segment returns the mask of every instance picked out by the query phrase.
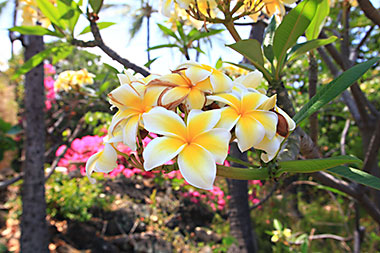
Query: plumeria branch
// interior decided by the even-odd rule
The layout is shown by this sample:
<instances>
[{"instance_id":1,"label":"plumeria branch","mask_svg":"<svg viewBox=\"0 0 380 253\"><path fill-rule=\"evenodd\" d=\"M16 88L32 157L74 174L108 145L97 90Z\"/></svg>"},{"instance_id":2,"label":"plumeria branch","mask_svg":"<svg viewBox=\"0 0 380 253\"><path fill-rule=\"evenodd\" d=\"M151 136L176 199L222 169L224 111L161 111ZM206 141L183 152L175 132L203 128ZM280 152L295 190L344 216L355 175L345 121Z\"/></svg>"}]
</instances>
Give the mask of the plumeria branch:
<instances>
[{"instance_id":1,"label":"plumeria branch","mask_svg":"<svg viewBox=\"0 0 380 253\"><path fill-rule=\"evenodd\" d=\"M91 41L87 41L87 42L75 39L71 41L72 44L81 47L98 47L110 57L121 64L127 69L131 69L138 73L142 74L145 77L151 74L150 73L150 72L144 68L137 65L122 57L117 53L106 45L103 40L100 33L99 28L96 23L96 22L95 18L93 18L89 17L90 25L92 34L93 34L95 40Z\"/></svg>"},{"instance_id":2,"label":"plumeria branch","mask_svg":"<svg viewBox=\"0 0 380 253\"><path fill-rule=\"evenodd\" d=\"M217 165L217 175L220 176L232 179L245 180L264 180L269 178L270 177L270 173L269 169L265 167L266 168L260 167L262 168L244 168L230 167L222 165Z\"/></svg>"}]
</instances>

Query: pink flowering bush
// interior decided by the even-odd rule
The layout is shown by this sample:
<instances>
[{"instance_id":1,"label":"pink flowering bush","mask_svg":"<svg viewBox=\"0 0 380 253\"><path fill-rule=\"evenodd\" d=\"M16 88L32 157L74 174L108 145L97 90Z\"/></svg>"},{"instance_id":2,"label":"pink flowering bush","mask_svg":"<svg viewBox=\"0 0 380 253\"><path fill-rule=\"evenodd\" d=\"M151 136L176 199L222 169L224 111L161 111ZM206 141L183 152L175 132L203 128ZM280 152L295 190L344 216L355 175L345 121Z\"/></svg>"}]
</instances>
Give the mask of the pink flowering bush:
<instances>
[{"instance_id":1,"label":"pink flowering bush","mask_svg":"<svg viewBox=\"0 0 380 253\"><path fill-rule=\"evenodd\" d=\"M120 163L114 170L106 175L112 178L122 175L129 178L139 175L145 178L156 178L160 177L164 180L170 180L173 186L179 184L177 188L180 189L186 189L179 194L194 203L204 203L211 207L212 211L223 211L229 198L229 196L219 187L214 185L210 191L200 191L190 186L183 178L179 170L176 170L165 173L160 171L147 171L136 168L127 163L124 157L119 156ZM85 175L85 163L90 156L100 151L104 148L103 143L104 136L93 136L85 136L74 140L57 166L66 167L68 171L71 171L79 169L82 175ZM260 180L250 180L249 200L254 204L260 202L256 195L256 191L262 184ZM117 149L120 151L133 157L136 154L129 147L119 142ZM157 137L151 134L150 137L145 137L143 140L143 145L145 146L151 141L151 137ZM58 149L56 153L57 156L61 155L66 146L62 145ZM224 165L229 166L227 160ZM169 161L168 163L173 163L173 161Z\"/></svg>"},{"instance_id":2,"label":"pink flowering bush","mask_svg":"<svg viewBox=\"0 0 380 253\"><path fill-rule=\"evenodd\" d=\"M45 107L46 110L50 110L52 107L52 103L55 103L56 95L54 89L54 82L55 82L52 76L53 75L56 73L54 67L50 64L44 64L45 77L44 81L45 93L46 94Z\"/></svg>"}]
</instances>

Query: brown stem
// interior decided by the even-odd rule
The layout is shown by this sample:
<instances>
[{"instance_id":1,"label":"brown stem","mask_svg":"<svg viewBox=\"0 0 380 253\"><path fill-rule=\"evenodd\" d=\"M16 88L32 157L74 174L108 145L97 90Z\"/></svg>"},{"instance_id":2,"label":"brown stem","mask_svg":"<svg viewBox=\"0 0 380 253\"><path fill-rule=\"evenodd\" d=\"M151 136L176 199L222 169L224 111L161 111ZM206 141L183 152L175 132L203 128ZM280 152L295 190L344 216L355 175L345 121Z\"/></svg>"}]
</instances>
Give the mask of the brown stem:
<instances>
[{"instance_id":1,"label":"brown stem","mask_svg":"<svg viewBox=\"0 0 380 253\"><path fill-rule=\"evenodd\" d=\"M379 26L380 26L380 13L372 4L369 0L358 0L359 5L361 9L362 9L364 13L371 21Z\"/></svg>"},{"instance_id":2,"label":"brown stem","mask_svg":"<svg viewBox=\"0 0 380 253\"><path fill-rule=\"evenodd\" d=\"M241 38L236 29L232 20L231 21L223 23L224 25L230 33L236 42L240 41L241 39Z\"/></svg>"},{"instance_id":3,"label":"brown stem","mask_svg":"<svg viewBox=\"0 0 380 253\"><path fill-rule=\"evenodd\" d=\"M309 97L310 99L315 95L317 90L318 74L318 70L317 61L315 56L313 52L310 52L309 57ZM316 112L309 117L310 127L310 136L312 140L315 144L317 144L318 136L318 113Z\"/></svg>"}]
</instances>

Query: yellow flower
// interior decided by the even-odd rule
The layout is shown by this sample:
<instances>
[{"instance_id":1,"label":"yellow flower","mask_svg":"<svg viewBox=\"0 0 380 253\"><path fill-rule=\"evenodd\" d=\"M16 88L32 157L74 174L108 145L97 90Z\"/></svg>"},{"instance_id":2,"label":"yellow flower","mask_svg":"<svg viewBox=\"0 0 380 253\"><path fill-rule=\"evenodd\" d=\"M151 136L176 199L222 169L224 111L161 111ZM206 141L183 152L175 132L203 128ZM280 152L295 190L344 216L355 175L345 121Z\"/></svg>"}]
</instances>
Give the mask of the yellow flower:
<instances>
[{"instance_id":1,"label":"yellow flower","mask_svg":"<svg viewBox=\"0 0 380 253\"><path fill-rule=\"evenodd\" d=\"M284 4L289 5L297 1L295 0L263 0L264 4L265 4L264 11L268 16L271 16L275 14L280 16L281 17L285 15L285 9Z\"/></svg>"},{"instance_id":2,"label":"yellow flower","mask_svg":"<svg viewBox=\"0 0 380 253\"><path fill-rule=\"evenodd\" d=\"M93 84L93 77L95 77L95 75L91 73L89 73L86 69L82 69L80 70L75 72L72 79L72 84L75 85L81 86L85 84Z\"/></svg>"},{"instance_id":3,"label":"yellow flower","mask_svg":"<svg viewBox=\"0 0 380 253\"><path fill-rule=\"evenodd\" d=\"M276 127L278 119L276 113L261 109L260 106L269 99L267 96L256 92L245 91L237 92L235 91L231 93L226 93L208 96L208 99L224 103L228 105L222 109L221 118L216 127L221 127L230 130L236 125L235 129L235 133L237 140L239 149L243 152L260 143L266 135L267 139L272 139L276 133Z\"/></svg>"},{"instance_id":4,"label":"yellow flower","mask_svg":"<svg viewBox=\"0 0 380 253\"><path fill-rule=\"evenodd\" d=\"M283 232L283 235L287 238L291 237L291 229L287 228L285 228Z\"/></svg>"},{"instance_id":5,"label":"yellow flower","mask_svg":"<svg viewBox=\"0 0 380 253\"><path fill-rule=\"evenodd\" d=\"M294 121L289 116L289 115L280 108L275 105L276 101L276 94L268 100L263 103L259 108L263 110L270 110L276 113L278 117L278 122L276 128L276 134L271 138L264 136L263 140L259 143L253 146L254 148L262 150L266 152L261 154L261 159L266 163L272 160L277 154L285 137L287 137L289 133L295 129L296 125Z\"/></svg>"},{"instance_id":6,"label":"yellow flower","mask_svg":"<svg viewBox=\"0 0 380 253\"><path fill-rule=\"evenodd\" d=\"M113 117L109 130L112 136L114 136L114 132L121 128L123 135L123 142L133 150L136 150L136 140L138 128L142 114L148 112L152 107L156 105L158 97L163 89L156 88L156 87L148 89L145 83L150 79L137 79L131 75L119 74L118 77L121 85L109 94L110 102L120 110Z\"/></svg>"},{"instance_id":7,"label":"yellow flower","mask_svg":"<svg viewBox=\"0 0 380 253\"><path fill-rule=\"evenodd\" d=\"M75 71L70 70L60 73L57 79L54 84L55 91L56 90L63 90L67 91L72 88L70 87L72 86L71 84L73 76L75 75Z\"/></svg>"},{"instance_id":8,"label":"yellow flower","mask_svg":"<svg viewBox=\"0 0 380 253\"><path fill-rule=\"evenodd\" d=\"M189 62L179 66L178 69L171 74L165 75L152 81L147 85L156 86L162 86L166 87L159 99L158 104L170 109L174 108L183 102L188 110L195 109L202 109L206 102L206 95L214 93L225 92L229 91L232 86L232 80L222 72L206 65Z\"/></svg>"},{"instance_id":9,"label":"yellow flower","mask_svg":"<svg viewBox=\"0 0 380 253\"><path fill-rule=\"evenodd\" d=\"M144 126L146 130L164 136L153 139L147 146L143 152L144 164L144 168L148 171L162 165L178 156L177 160L180 171L186 181L190 184L196 187L208 190L212 189L213 184L216 174L216 163L223 163L228 153L228 146L231 135L228 130L219 128L214 128L221 116L219 110L213 110L204 112L199 110L191 110L187 119L187 125L177 114L162 107L155 107L149 112L143 115Z\"/></svg>"},{"instance_id":10,"label":"yellow flower","mask_svg":"<svg viewBox=\"0 0 380 253\"><path fill-rule=\"evenodd\" d=\"M86 174L89 179L91 183L95 183L95 179L91 178L91 174L94 172L100 172L107 173L111 171L116 167L117 167L117 154L116 150L112 144L110 143L105 143L104 149L101 151L93 155L87 160L86 167Z\"/></svg>"},{"instance_id":11,"label":"yellow flower","mask_svg":"<svg viewBox=\"0 0 380 253\"><path fill-rule=\"evenodd\" d=\"M280 231L272 231L273 235L271 238L271 241L274 242L274 243L279 241L280 237L279 234L280 236Z\"/></svg>"}]
</instances>

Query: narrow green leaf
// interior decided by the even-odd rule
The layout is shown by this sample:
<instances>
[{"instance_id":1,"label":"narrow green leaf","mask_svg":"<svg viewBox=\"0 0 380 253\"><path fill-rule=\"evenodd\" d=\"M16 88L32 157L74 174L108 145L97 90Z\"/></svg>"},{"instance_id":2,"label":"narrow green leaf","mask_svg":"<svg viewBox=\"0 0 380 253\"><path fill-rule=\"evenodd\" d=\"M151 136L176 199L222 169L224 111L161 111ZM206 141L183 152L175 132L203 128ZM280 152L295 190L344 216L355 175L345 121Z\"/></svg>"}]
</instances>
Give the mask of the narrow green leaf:
<instances>
[{"instance_id":1,"label":"narrow green leaf","mask_svg":"<svg viewBox=\"0 0 380 253\"><path fill-rule=\"evenodd\" d=\"M182 43L183 41L185 45L186 44L188 43L188 39L184 32L183 27L183 26L178 20L176 23L178 34L179 34L182 41Z\"/></svg>"},{"instance_id":2,"label":"narrow green leaf","mask_svg":"<svg viewBox=\"0 0 380 253\"><path fill-rule=\"evenodd\" d=\"M35 25L37 26L19 26L13 27L9 29L11 31L18 32L22 34L29 35L37 35L39 36L48 35L62 38L64 35L60 33L53 31L50 30L46 28L39 26Z\"/></svg>"},{"instance_id":3,"label":"narrow green leaf","mask_svg":"<svg viewBox=\"0 0 380 253\"><path fill-rule=\"evenodd\" d=\"M66 58L67 57L71 54L74 47L70 45L66 44L64 44L56 50L54 54L52 56L52 64L54 65L61 60Z\"/></svg>"},{"instance_id":4,"label":"narrow green leaf","mask_svg":"<svg viewBox=\"0 0 380 253\"><path fill-rule=\"evenodd\" d=\"M260 43L257 40L253 39L247 39L249 40L244 40L238 41L238 42L227 46L233 49L241 54L249 60L257 69L261 71L267 80L271 79L270 75L266 69L264 67L264 62L263 55Z\"/></svg>"},{"instance_id":5,"label":"narrow green leaf","mask_svg":"<svg viewBox=\"0 0 380 253\"><path fill-rule=\"evenodd\" d=\"M178 41L180 41L178 37L173 31L166 27L160 24L157 24L162 32L165 34L174 38Z\"/></svg>"},{"instance_id":6,"label":"narrow green leaf","mask_svg":"<svg viewBox=\"0 0 380 253\"><path fill-rule=\"evenodd\" d=\"M376 177L358 169L346 167L344 166L336 166L338 167L331 168L326 171L330 172L343 177L361 184L371 187L375 189L380 190L380 178Z\"/></svg>"},{"instance_id":7,"label":"narrow green leaf","mask_svg":"<svg viewBox=\"0 0 380 253\"><path fill-rule=\"evenodd\" d=\"M53 23L57 26L64 30L66 27L64 23L60 19L61 16L59 10L48 0L36 0L38 7L45 16Z\"/></svg>"},{"instance_id":8,"label":"narrow green leaf","mask_svg":"<svg viewBox=\"0 0 380 253\"><path fill-rule=\"evenodd\" d=\"M224 29L210 29L206 32L200 32L194 35L190 35L189 33L189 37L192 39L190 40L198 40L204 38L220 33L224 31Z\"/></svg>"},{"instance_id":9,"label":"narrow green leaf","mask_svg":"<svg viewBox=\"0 0 380 253\"><path fill-rule=\"evenodd\" d=\"M101 22L97 23L97 24L99 28L99 30L104 29L113 25L117 23L111 22ZM77 35L80 35L85 34L89 32L91 32L91 28L90 26L86 26L88 27L84 28L82 32Z\"/></svg>"},{"instance_id":10,"label":"narrow green leaf","mask_svg":"<svg viewBox=\"0 0 380 253\"><path fill-rule=\"evenodd\" d=\"M323 26L324 22L330 11L329 0L322 0L318 5L314 16L310 24L306 30L305 33L306 37L308 40L317 39Z\"/></svg>"},{"instance_id":11,"label":"narrow green leaf","mask_svg":"<svg viewBox=\"0 0 380 253\"><path fill-rule=\"evenodd\" d=\"M356 164L360 166L364 163L361 160L355 157L349 156L339 156L335 157L320 159L296 160L290 161L282 161L278 162L280 169L276 172L276 176L278 176L285 172L300 173L310 173L328 169L341 165L346 164Z\"/></svg>"},{"instance_id":12,"label":"narrow green leaf","mask_svg":"<svg viewBox=\"0 0 380 253\"><path fill-rule=\"evenodd\" d=\"M168 48L179 47L178 45L174 44L161 44L163 45L159 45L148 48L147 51L149 51L162 48Z\"/></svg>"},{"instance_id":13,"label":"narrow green leaf","mask_svg":"<svg viewBox=\"0 0 380 253\"><path fill-rule=\"evenodd\" d=\"M74 29L79 17L82 12L78 5L75 1L71 0L58 0L57 3L58 10L59 10L61 15L60 20L67 23L67 25L70 31L71 35L73 35Z\"/></svg>"},{"instance_id":14,"label":"narrow green leaf","mask_svg":"<svg viewBox=\"0 0 380 253\"><path fill-rule=\"evenodd\" d=\"M150 68L151 64L156 61L159 57L156 57L150 60L146 63L144 65L145 67Z\"/></svg>"},{"instance_id":15,"label":"narrow green leaf","mask_svg":"<svg viewBox=\"0 0 380 253\"><path fill-rule=\"evenodd\" d=\"M286 55L288 49L294 45L300 36L304 33L306 29L309 25L314 16L319 0L304 0L299 4L285 16L282 22L277 29L274 36L273 47L274 54L278 61L276 68L276 76L278 76L282 69Z\"/></svg>"},{"instance_id":16,"label":"narrow green leaf","mask_svg":"<svg viewBox=\"0 0 380 253\"><path fill-rule=\"evenodd\" d=\"M42 61L50 56L53 56L53 61L55 56L57 59L66 55L66 56L69 54L65 53L67 51L72 52L68 50L73 47L71 45L63 44L59 44L59 45L45 49L45 50L37 54L32 57L20 67L12 77L12 79L15 79L24 74L28 72L35 67L41 63Z\"/></svg>"},{"instance_id":17,"label":"narrow green leaf","mask_svg":"<svg viewBox=\"0 0 380 253\"><path fill-rule=\"evenodd\" d=\"M378 61L380 60L380 57L376 57L366 62L358 64L349 69L344 72L338 77L328 84L321 88L313 98L309 100L309 102L301 108L301 109L293 118L297 125L303 120L308 117L319 109L326 104L331 101L340 94L347 88L353 84L356 81L370 68Z\"/></svg>"},{"instance_id":18,"label":"narrow green leaf","mask_svg":"<svg viewBox=\"0 0 380 253\"><path fill-rule=\"evenodd\" d=\"M331 37L324 39L316 39L312 40L299 44L295 45L290 52L289 55L291 55L288 60L289 61L291 61L300 56L311 50L331 43L337 40L339 38L335 36L331 36Z\"/></svg>"}]
</instances>

